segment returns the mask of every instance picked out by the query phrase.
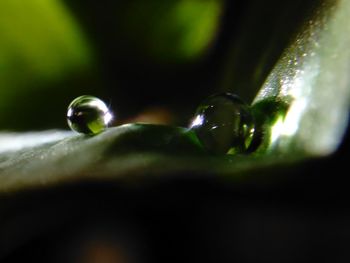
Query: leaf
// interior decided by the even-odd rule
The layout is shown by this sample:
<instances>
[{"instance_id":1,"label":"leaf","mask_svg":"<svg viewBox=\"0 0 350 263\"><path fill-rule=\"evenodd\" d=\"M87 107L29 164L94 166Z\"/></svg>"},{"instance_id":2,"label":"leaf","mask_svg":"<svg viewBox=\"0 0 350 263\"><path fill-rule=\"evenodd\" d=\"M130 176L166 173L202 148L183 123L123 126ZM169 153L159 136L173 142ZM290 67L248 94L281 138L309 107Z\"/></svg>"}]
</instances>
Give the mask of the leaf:
<instances>
[{"instance_id":1,"label":"leaf","mask_svg":"<svg viewBox=\"0 0 350 263\"><path fill-rule=\"evenodd\" d=\"M350 1L324 1L307 21L293 43L285 52L267 79L254 102L254 110L260 112L262 119L265 111L261 106L270 102L284 105L285 109L272 112L266 111L265 114L271 116L261 128L266 130L265 143L269 151L292 155L299 153L306 155L317 156L327 155L335 151L340 143L347 124L349 107L350 91L350 80L349 76L350 68L350 25L349 21L350 13Z\"/></svg>"},{"instance_id":2,"label":"leaf","mask_svg":"<svg viewBox=\"0 0 350 263\"><path fill-rule=\"evenodd\" d=\"M0 156L0 192L10 192L16 190L44 187L55 184L71 182L78 180L97 180L120 179L133 181L137 178L143 178L176 174L183 172L197 174L217 174L234 176L249 171L271 165L276 159L264 159L258 160L254 157L238 156L211 156L204 150L192 132L187 129L160 125L140 124L129 124L109 129L96 136L75 135L70 132L56 131L22 134L0 134L0 141L4 146Z\"/></svg>"},{"instance_id":3,"label":"leaf","mask_svg":"<svg viewBox=\"0 0 350 263\"><path fill-rule=\"evenodd\" d=\"M349 94L349 80L347 76L350 54L348 48L350 40L348 17L350 13L350 3L345 1L327 2L315 9L314 16L309 19L294 42L286 51L269 76L254 102L253 109L257 118L258 130L262 137L262 143L256 154L231 156L213 156L206 153L190 130L183 128L141 124L133 124L112 128L101 134L91 137L62 132L52 132L21 134L1 134L0 140L6 140L0 158L0 188L2 192L41 187L78 180L113 180L118 179L129 180L185 173L219 175L232 180L247 180L248 176L256 171L261 173L279 165L285 165L307 156L318 156L328 154L335 150L340 141L345 128L348 110Z\"/></svg>"}]
</instances>

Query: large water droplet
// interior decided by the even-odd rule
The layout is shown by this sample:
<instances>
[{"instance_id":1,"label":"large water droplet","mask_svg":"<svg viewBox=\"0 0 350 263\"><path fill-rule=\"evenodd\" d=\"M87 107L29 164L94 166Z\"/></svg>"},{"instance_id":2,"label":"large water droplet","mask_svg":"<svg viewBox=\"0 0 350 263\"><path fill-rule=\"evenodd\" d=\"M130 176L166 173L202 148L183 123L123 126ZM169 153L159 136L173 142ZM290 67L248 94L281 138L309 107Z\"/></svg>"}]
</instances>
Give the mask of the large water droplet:
<instances>
[{"instance_id":1,"label":"large water droplet","mask_svg":"<svg viewBox=\"0 0 350 263\"><path fill-rule=\"evenodd\" d=\"M231 154L238 153L242 153L247 151L252 141L254 132L254 121L248 105L237 96L229 93L224 93L211 96L204 101L202 103L197 109L195 116L192 121L190 127L196 134L198 138L206 149L211 152L219 154L223 154L227 153Z\"/></svg>"},{"instance_id":2,"label":"large water droplet","mask_svg":"<svg viewBox=\"0 0 350 263\"><path fill-rule=\"evenodd\" d=\"M109 123L112 121L113 116L109 109L103 101L95 97L87 95L83 95L73 100L70 104L68 108L67 115L67 121L70 128L75 131L79 133L90 134L90 135L97 134L101 132L107 128Z\"/></svg>"}]
</instances>

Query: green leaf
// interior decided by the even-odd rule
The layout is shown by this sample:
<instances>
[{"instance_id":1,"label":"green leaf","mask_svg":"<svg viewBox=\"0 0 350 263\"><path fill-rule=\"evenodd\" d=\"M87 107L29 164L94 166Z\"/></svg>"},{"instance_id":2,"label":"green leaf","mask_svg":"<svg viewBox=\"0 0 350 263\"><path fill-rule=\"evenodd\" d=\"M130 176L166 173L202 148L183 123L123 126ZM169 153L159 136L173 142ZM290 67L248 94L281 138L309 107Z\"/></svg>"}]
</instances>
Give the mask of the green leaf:
<instances>
[{"instance_id":1,"label":"green leaf","mask_svg":"<svg viewBox=\"0 0 350 263\"><path fill-rule=\"evenodd\" d=\"M70 132L58 131L51 131L34 133L4 133L0 135L0 142L3 146L0 155L0 192L11 192L17 190L45 187L56 184L71 182L78 180L99 180L120 179L133 182L136 178L143 179L182 173L205 174L217 174L233 176L234 180L242 178L234 175L241 175L245 172L264 167L276 162L275 158L261 158L242 156L211 156L203 148L192 131L184 128L146 124L129 124L111 128L96 136L76 135Z\"/></svg>"},{"instance_id":2,"label":"green leaf","mask_svg":"<svg viewBox=\"0 0 350 263\"><path fill-rule=\"evenodd\" d=\"M260 113L260 118L264 118L264 114L269 116L263 126L266 134L264 143L268 151L292 155L299 153L306 155L317 156L327 155L336 150L342 138L347 124L350 98L350 81L349 77L350 67L350 25L349 21L350 13L350 1L324 1L306 21L293 43L284 53L279 61L270 74L254 101L254 110ZM263 108L269 103L283 105L283 109L276 110L274 113Z\"/></svg>"},{"instance_id":3,"label":"green leaf","mask_svg":"<svg viewBox=\"0 0 350 263\"><path fill-rule=\"evenodd\" d=\"M253 107L258 123L258 131L262 137L262 145L255 154L230 156L213 156L206 153L191 131L184 128L139 124L133 124L112 128L103 133L93 137L73 134L69 132L49 132L25 134L1 134L2 148L0 155L0 191L5 192L40 187L79 180L113 180L117 179L128 180L183 173L200 174L213 174L236 180L246 180L247 176L255 171L262 172L267 169L299 160L304 157L326 155L334 151L340 143L346 125L349 103L349 70L350 52L348 48L350 43L350 2L342 1L326 2L314 9L313 16L304 24L294 42L286 51L269 76L255 100Z\"/></svg>"}]
</instances>

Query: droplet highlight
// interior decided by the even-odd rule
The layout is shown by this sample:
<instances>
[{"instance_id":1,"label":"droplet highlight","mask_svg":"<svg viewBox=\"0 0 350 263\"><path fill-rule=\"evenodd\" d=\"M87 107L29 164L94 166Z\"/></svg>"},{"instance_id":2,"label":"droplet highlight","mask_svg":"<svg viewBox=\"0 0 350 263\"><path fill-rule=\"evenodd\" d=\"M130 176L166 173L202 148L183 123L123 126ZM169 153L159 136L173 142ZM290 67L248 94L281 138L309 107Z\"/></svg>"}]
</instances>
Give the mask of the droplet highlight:
<instances>
[{"instance_id":1,"label":"droplet highlight","mask_svg":"<svg viewBox=\"0 0 350 263\"><path fill-rule=\"evenodd\" d=\"M189 127L194 131L202 145L210 152L218 154L227 154L243 153L247 152L252 142L255 128L253 116L248 105L236 95L229 93L224 93L211 96L201 103L197 109L194 117Z\"/></svg>"},{"instance_id":2,"label":"droplet highlight","mask_svg":"<svg viewBox=\"0 0 350 263\"><path fill-rule=\"evenodd\" d=\"M73 100L68 107L67 116L67 121L70 128L74 131L80 133L92 135L100 133L106 129L113 119L113 115L104 102L98 98L93 96L87 95L83 95Z\"/></svg>"}]
</instances>

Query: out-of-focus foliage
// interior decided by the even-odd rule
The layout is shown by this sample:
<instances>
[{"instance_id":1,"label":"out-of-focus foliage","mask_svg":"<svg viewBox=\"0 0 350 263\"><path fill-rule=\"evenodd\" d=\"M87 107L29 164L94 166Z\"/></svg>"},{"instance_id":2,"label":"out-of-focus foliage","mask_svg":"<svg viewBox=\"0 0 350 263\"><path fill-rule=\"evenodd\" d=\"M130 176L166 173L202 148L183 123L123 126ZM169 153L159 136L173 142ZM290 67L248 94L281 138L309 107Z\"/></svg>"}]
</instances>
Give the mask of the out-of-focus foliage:
<instances>
[{"instance_id":1,"label":"out-of-focus foliage","mask_svg":"<svg viewBox=\"0 0 350 263\"><path fill-rule=\"evenodd\" d=\"M119 23L115 25L121 29L122 35L126 35L126 40L138 50L140 55L145 54L149 57L165 62L184 62L193 60L204 53L217 35L220 24L220 16L223 12L224 4L224 0L195 0L189 1L185 0L173 1L148 1L138 0L126 5L122 18L115 18Z\"/></svg>"},{"instance_id":2,"label":"out-of-focus foliage","mask_svg":"<svg viewBox=\"0 0 350 263\"><path fill-rule=\"evenodd\" d=\"M5 123L12 122L16 119L20 122L28 118L34 121L41 116L45 119L45 114L38 105L50 111L55 109L47 109L50 103L55 103L56 98L52 95L51 100L45 95L69 92L76 81L65 81L75 78L88 70L93 62L92 54L86 39L83 34L81 29L67 8L58 0L32 0L28 1L12 0L2 0L0 4L0 124L2 129L8 127ZM36 109L36 116L19 117L32 112L31 108Z\"/></svg>"}]
</instances>

